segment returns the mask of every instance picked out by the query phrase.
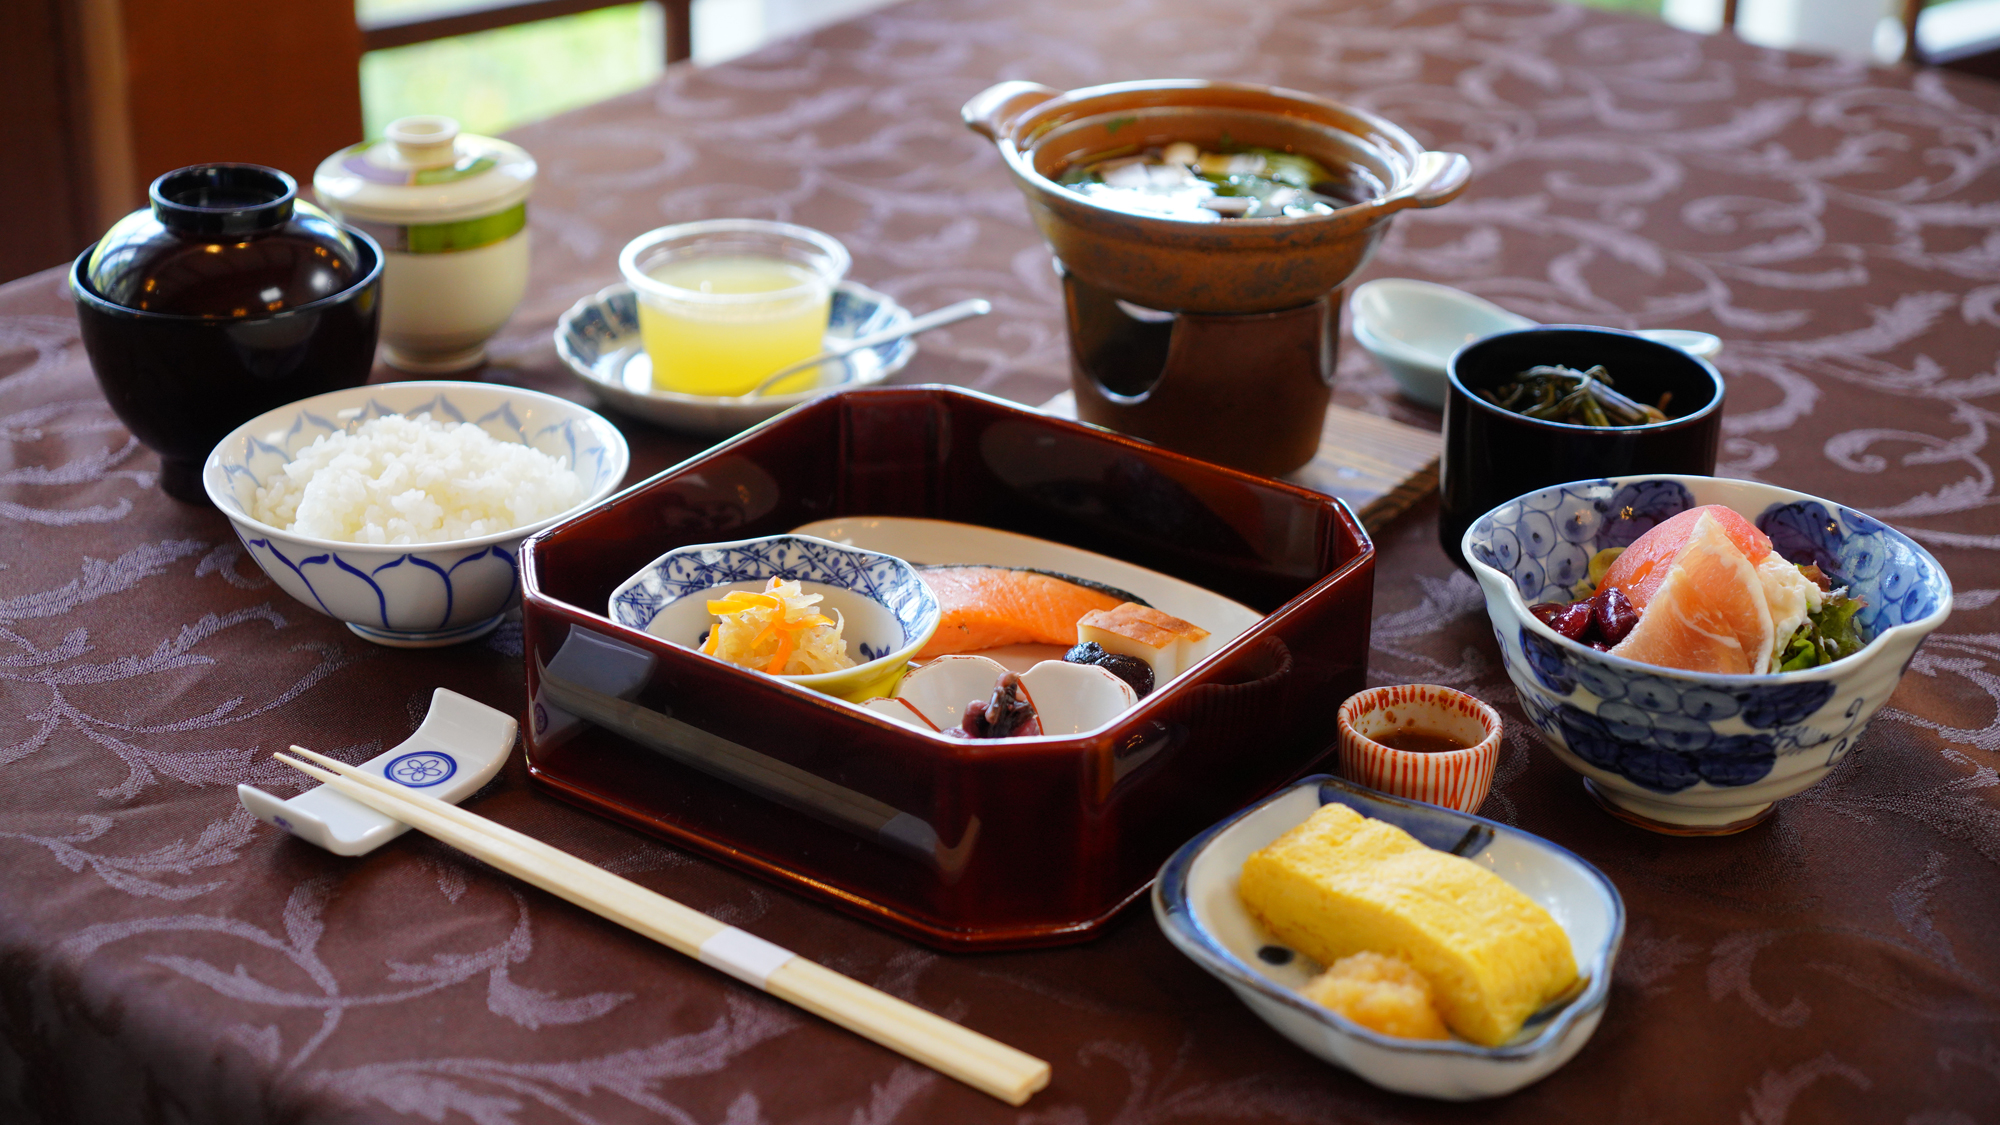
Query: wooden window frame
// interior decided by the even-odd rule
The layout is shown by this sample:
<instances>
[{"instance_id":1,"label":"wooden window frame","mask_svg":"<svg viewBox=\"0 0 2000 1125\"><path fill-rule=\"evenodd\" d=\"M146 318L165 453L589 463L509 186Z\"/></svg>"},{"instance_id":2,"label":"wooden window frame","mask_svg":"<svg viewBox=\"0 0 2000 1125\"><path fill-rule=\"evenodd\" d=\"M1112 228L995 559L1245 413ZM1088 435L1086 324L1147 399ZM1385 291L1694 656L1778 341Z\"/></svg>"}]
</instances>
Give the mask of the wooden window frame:
<instances>
[{"instance_id":1,"label":"wooden window frame","mask_svg":"<svg viewBox=\"0 0 2000 1125\"><path fill-rule=\"evenodd\" d=\"M618 6L634 0L517 0L513 2L467 8L403 19L360 22L365 51L388 49ZM691 57L691 0L655 0L665 11L665 62L669 65Z\"/></svg>"}]
</instances>

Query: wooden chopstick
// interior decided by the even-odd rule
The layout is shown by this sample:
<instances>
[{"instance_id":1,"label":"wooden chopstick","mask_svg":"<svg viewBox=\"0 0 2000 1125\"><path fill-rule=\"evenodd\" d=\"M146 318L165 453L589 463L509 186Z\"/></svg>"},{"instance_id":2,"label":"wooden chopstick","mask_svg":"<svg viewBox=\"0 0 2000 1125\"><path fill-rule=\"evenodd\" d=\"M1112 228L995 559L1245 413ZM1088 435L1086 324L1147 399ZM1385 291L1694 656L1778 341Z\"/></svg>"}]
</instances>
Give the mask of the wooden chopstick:
<instances>
[{"instance_id":1,"label":"wooden chopstick","mask_svg":"<svg viewBox=\"0 0 2000 1125\"><path fill-rule=\"evenodd\" d=\"M1017 1107L1048 1083L1051 1071L1048 1063L852 979L495 822L295 745L291 749L321 764L317 766L278 754L274 758L324 782L340 793L575 904L714 967Z\"/></svg>"}]
</instances>

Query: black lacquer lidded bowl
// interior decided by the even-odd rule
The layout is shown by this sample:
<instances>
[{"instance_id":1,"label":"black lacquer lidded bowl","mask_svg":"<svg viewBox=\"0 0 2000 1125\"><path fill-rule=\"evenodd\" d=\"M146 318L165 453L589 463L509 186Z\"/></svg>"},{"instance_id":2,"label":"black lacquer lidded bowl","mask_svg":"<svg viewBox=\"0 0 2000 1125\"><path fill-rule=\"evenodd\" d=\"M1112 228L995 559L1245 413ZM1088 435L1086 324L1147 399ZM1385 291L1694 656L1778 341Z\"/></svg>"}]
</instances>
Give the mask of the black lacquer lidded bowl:
<instances>
[{"instance_id":1,"label":"black lacquer lidded bowl","mask_svg":"<svg viewBox=\"0 0 2000 1125\"><path fill-rule=\"evenodd\" d=\"M149 186L150 205L113 225L72 267L71 288L92 367L113 410L142 442L162 455L161 488L181 501L206 504L198 467L213 445L243 420L291 401L365 382L372 364L380 316L381 250L372 240L297 199L296 183L281 171L248 164L208 164L168 172Z\"/></svg>"}]
</instances>

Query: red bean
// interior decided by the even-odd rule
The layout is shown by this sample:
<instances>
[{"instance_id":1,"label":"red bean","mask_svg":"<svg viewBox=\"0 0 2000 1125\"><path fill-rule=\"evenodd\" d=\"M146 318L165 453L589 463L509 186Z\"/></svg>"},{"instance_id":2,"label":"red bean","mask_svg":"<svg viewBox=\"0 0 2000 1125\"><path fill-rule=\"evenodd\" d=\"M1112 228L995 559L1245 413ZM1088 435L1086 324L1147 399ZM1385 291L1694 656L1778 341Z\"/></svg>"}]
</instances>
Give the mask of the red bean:
<instances>
[{"instance_id":1,"label":"red bean","mask_svg":"<svg viewBox=\"0 0 2000 1125\"><path fill-rule=\"evenodd\" d=\"M1592 606L1589 601L1569 604L1550 624L1552 628L1569 639L1582 642L1592 618Z\"/></svg>"},{"instance_id":2,"label":"red bean","mask_svg":"<svg viewBox=\"0 0 2000 1125\"><path fill-rule=\"evenodd\" d=\"M1553 621L1568 607L1565 603L1540 603L1529 607L1532 615L1553 629Z\"/></svg>"},{"instance_id":3,"label":"red bean","mask_svg":"<svg viewBox=\"0 0 2000 1125\"><path fill-rule=\"evenodd\" d=\"M1601 639L1612 645L1622 642L1638 623L1640 615L1622 591L1614 587L1608 587L1592 599L1598 603L1593 613L1594 622Z\"/></svg>"}]
</instances>

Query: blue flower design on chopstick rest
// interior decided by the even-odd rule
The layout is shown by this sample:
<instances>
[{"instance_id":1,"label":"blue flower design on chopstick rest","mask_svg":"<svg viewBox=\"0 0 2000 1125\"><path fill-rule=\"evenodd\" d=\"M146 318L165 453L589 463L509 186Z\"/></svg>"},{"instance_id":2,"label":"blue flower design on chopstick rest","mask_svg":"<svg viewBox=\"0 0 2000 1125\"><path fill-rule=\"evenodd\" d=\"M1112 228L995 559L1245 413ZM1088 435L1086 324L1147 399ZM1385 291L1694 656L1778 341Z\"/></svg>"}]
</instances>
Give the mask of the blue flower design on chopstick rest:
<instances>
[{"instance_id":1,"label":"blue flower design on chopstick rest","mask_svg":"<svg viewBox=\"0 0 2000 1125\"><path fill-rule=\"evenodd\" d=\"M410 788L424 788L439 784L454 776L457 771L457 763L450 755L436 751L416 751L393 759L384 769L384 776Z\"/></svg>"},{"instance_id":2,"label":"blue flower design on chopstick rest","mask_svg":"<svg viewBox=\"0 0 2000 1125\"><path fill-rule=\"evenodd\" d=\"M733 543L699 545L681 548L662 556L615 594L610 607L615 621L643 631L669 603L735 583L762 582L773 576L851 590L887 607L902 627L904 637L914 637L926 626L928 617L937 613L937 604L914 571L900 559L805 536L782 535Z\"/></svg>"}]
</instances>

